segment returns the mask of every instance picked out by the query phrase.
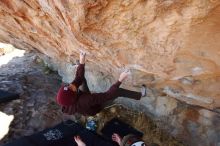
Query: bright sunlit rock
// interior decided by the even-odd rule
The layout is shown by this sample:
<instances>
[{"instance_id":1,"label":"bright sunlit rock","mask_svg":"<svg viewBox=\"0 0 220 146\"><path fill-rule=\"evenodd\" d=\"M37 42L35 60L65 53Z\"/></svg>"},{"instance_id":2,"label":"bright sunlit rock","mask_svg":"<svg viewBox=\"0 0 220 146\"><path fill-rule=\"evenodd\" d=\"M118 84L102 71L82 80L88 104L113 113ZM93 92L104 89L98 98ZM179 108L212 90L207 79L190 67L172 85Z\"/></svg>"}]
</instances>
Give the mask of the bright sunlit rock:
<instances>
[{"instance_id":1,"label":"bright sunlit rock","mask_svg":"<svg viewBox=\"0 0 220 146\"><path fill-rule=\"evenodd\" d=\"M4 55L0 56L0 67L5 64L6 64L15 57L20 57L24 56L25 50L20 50L16 48L10 44L0 43L0 49L4 50L3 49L7 51L5 52L9 52Z\"/></svg>"},{"instance_id":2,"label":"bright sunlit rock","mask_svg":"<svg viewBox=\"0 0 220 146\"><path fill-rule=\"evenodd\" d=\"M6 134L7 136L7 134L9 131L9 127L14 118L14 115L8 115L0 111L0 141Z\"/></svg>"}]
</instances>

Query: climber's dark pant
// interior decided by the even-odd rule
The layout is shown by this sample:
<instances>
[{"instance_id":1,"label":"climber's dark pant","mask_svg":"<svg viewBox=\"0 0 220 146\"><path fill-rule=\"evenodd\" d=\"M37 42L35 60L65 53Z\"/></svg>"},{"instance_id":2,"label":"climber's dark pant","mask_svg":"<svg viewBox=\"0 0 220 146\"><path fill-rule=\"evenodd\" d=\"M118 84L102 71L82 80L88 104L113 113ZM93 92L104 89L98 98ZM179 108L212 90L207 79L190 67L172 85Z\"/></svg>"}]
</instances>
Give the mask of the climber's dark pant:
<instances>
[{"instance_id":1,"label":"climber's dark pant","mask_svg":"<svg viewBox=\"0 0 220 146\"><path fill-rule=\"evenodd\" d=\"M118 93L118 97L124 97L133 99L138 100L140 100L141 96L141 93L139 92L129 90L121 88L119 88L117 92Z\"/></svg>"},{"instance_id":2,"label":"climber's dark pant","mask_svg":"<svg viewBox=\"0 0 220 146\"><path fill-rule=\"evenodd\" d=\"M117 97L124 97L133 99L138 100L140 100L141 96L141 93L139 92L128 90L127 89L119 88L116 92L115 100ZM81 86L80 85L80 90L85 93L91 93L88 87L86 79L84 79L84 80ZM108 94L111 94L111 90L110 93L108 93L110 91L107 91L107 95Z\"/></svg>"}]
</instances>

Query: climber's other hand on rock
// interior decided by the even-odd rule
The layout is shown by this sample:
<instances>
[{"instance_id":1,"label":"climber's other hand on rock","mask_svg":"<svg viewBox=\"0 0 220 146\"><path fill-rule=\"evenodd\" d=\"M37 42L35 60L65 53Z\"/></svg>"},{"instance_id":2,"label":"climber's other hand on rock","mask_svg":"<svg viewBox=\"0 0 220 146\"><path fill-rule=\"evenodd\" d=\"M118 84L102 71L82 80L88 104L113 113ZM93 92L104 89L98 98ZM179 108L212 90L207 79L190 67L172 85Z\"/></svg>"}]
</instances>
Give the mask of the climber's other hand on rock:
<instances>
[{"instance_id":1,"label":"climber's other hand on rock","mask_svg":"<svg viewBox=\"0 0 220 146\"><path fill-rule=\"evenodd\" d=\"M130 70L126 70L124 71L120 74L118 81L119 80L121 82L123 82L128 76L128 75L132 74L130 72Z\"/></svg>"}]
</instances>

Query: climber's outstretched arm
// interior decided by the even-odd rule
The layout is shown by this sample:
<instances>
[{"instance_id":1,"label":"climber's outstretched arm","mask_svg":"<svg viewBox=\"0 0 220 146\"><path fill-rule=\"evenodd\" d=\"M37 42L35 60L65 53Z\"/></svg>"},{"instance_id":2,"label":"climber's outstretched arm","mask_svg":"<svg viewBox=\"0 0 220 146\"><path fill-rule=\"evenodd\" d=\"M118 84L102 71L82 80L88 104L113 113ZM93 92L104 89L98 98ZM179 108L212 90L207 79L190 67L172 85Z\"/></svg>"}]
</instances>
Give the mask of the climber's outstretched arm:
<instances>
[{"instance_id":1,"label":"climber's outstretched arm","mask_svg":"<svg viewBox=\"0 0 220 146\"><path fill-rule=\"evenodd\" d=\"M108 90L109 91L107 91L103 93L94 93L92 94L94 98L89 98L87 105L92 104L90 103L98 104L102 104L106 102L107 101L112 100L118 97L119 97L119 95L118 91L119 87L123 81L127 78L130 73L130 71L126 70L128 71L125 71L121 73L119 78L117 82L112 85Z\"/></svg>"},{"instance_id":2,"label":"climber's outstretched arm","mask_svg":"<svg viewBox=\"0 0 220 146\"><path fill-rule=\"evenodd\" d=\"M76 73L75 78L71 84L73 84L70 86L75 86L75 88L78 88L82 83L85 78L84 76L85 72L85 59L86 53L84 52L80 52L80 63L78 67L77 66L77 70Z\"/></svg>"}]
</instances>

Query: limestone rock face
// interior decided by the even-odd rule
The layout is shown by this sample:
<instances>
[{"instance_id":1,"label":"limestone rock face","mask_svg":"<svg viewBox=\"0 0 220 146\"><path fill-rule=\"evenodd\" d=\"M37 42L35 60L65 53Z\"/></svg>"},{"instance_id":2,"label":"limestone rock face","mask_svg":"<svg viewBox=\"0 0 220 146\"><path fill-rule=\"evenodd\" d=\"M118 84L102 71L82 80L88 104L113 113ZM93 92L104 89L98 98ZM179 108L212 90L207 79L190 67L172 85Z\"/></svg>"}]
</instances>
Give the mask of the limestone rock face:
<instances>
[{"instance_id":1,"label":"limestone rock face","mask_svg":"<svg viewBox=\"0 0 220 146\"><path fill-rule=\"evenodd\" d=\"M145 108L156 116L168 116L178 107L177 100L191 105L195 105L215 112L219 112L220 102L220 36L220 0L183 0L181 1L171 0L73 0L9 0L0 0L0 41L12 44L18 48L36 50L48 56L45 60L62 75L65 82L70 82L74 76L74 67L73 63L78 57L79 50L84 50L87 54L87 61L86 76L89 81L89 86L97 91L102 91L108 88L112 82L114 82L124 67L131 69L132 75L124 86L127 88L136 90L142 84L146 84L152 97L147 100L145 105L136 104ZM177 114L182 114L180 122L176 121L176 125L181 124L192 130L196 124L192 122L185 122L184 118L193 117L191 113L198 113L195 115L202 115L200 110L196 109L196 112L186 111ZM133 102L128 102L121 100L128 105L132 106ZM178 131L172 131L173 135L178 135ZM168 96L172 99L165 99L164 95ZM189 133L196 133L195 129L194 131L186 131ZM158 96L157 100L153 99L153 96ZM197 124L204 125L204 123L199 123L197 118ZM215 132L206 131L210 134ZM165 103L169 103L166 108Z\"/></svg>"},{"instance_id":2,"label":"limestone rock face","mask_svg":"<svg viewBox=\"0 0 220 146\"><path fill-rule=\"evenodd\" d=\"M151 84L157 82L164 83L171 88L173 84L179 87L184 92L193 96L193 98L183 94L183 101L203 106L213 109L219 107L220 103L219 97L220 93L219 87L220 55L219 49L220 43L220 30L219 26L220 22L219 16L220 12L219 4L219 0L201 0L181 1L167 0L169 1L149 0L121 0L115 1L99 0L95 1L91 0L79 0L75 1L65 0L60 1L48 0L26 0L22 1L16 0L2 0L0 3L0 41L10 43L20 48L27 49L36 49L52 58L56 59L60 62L69 63L74 61L78 56L78 52L82 50L87 52L88 60L92 65L94 69L101 69L104 73L113 77L117 77L123 66L132 69L133 75L130 81L135 85L142 83L147 83ZM163 81L172 81L168 83Z\"/></svg>"}]
</instances>

